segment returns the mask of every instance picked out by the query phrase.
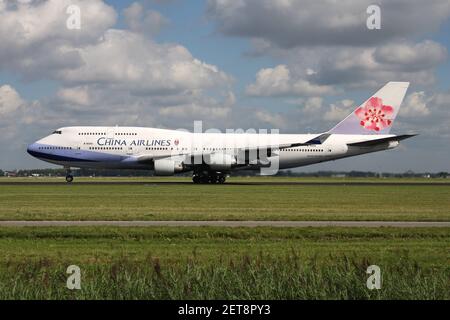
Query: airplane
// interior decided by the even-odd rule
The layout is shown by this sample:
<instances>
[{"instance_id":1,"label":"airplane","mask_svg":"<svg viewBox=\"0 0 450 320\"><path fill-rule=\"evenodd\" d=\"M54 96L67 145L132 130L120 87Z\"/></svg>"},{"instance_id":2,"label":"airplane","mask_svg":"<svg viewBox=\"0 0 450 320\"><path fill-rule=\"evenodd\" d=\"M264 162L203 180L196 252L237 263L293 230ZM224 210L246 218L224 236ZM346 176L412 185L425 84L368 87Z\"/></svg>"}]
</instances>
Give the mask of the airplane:
<instances>
[{"instance_id":1,"label":"airplane","mask_svg":"<svg viewBox=\"0 0 450 320\"><path fill-rule=\"evenodd\" d=\"M47 136L29 145L26 151L32 156L44 161L63 166L66 170L66 180L69 184L74 179L70 168L138 169L153 170L156 176L171 176L179 173L192 172L193 183L224 183L228 174L236 170L262 170L273 167L275 172L279 169L292 168L396 148L402 140L415 136L416 134L395 135L390 132L410 82L389 82L329 131L316 134L272 134L250 133L201 133L153 128L137 127L80 126L59 128Z\"/></svg>"}]
</instances>

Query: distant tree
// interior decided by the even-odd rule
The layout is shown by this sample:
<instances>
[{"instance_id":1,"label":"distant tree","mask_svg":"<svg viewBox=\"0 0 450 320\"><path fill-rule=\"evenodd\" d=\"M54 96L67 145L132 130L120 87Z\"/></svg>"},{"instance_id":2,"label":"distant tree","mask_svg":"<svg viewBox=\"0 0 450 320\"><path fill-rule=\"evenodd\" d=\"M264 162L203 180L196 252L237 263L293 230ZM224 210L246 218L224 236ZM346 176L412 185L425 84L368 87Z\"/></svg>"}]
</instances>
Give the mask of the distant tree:
<instances>
[{"instance_id":1,"label":"distant tree","mask_svg":"<svg viewBox=\"0 0 450 320\"><path fill-rule=\"evenodd\" d=\"M415 171L410 170L406 171L404 174L403 172L403 177L409 177L407 178L414 177L415 173L413 172Z\"/></svg>"},{"instance_id":2,"label":"distant tree","mask_svg":"<svg viewBox=\"0 0 450 320\"><path fill-rule=\"evenodd\" d=\"M144 177L153 176L153 172L149 170L126 170L104 169L75 169L72 171L76 176L97 177ZM330 177L335 176L362 177L379 177L380 173L365 171L352 171L348 172L344 171L326 171L306 172L290 170L280 170L276 176L308 177ZM66 175L65 169L59 168L50 168L46 169L24 169L16 171L17 175L23 177L30 176L33 174L38 174L42 176L57 176L61 177ZM446 178L450 177L449 172L427 173L416 173L410 170L403 173L393 173L385 172L381 173L381 177L390 178L395 177L399 178L406 177L423 177L424 175L428 175L433 178ZM243 170L241 171L236 171L231 173L232 176L257 176L261 173L257 170ZM193 172L186 172L178 176L191 176ZM6 172L0 169L0 176L4 175Z\"/></svg>"},{"instance_id":3,"label":"distant tree","mask_svg":"<svg viewBox=\"0 0 450 320\"><path fill-rule=\"evenodd\" d=\"M446 178L450 175L449 174L448 172L439 172L438 174L437 172L437 177L442 178Z\"/></svg>"}]
</instances>

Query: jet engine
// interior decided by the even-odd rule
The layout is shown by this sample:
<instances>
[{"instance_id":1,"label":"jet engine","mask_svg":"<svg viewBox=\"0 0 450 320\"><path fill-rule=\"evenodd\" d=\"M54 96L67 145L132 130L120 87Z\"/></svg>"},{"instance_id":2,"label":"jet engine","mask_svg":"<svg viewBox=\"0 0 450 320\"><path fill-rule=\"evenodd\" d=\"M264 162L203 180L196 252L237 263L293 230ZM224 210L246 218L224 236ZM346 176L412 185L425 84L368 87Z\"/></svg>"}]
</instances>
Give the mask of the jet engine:
<instances>
[{"instance_id":1,"label":"jet engine","mask_svg":"<svg viewBox=\"0 0 450 320\"><path fill-rule=\"evenodd\" d=\"M230 154L222 153L212 153L214 154L209 154L204 156L204 160L207 165L213 170L218 171L225 171L231 169L232 166L237 164L237 161L235 156Z\"/></svg>"},{"instance_id":2,"label":"jet engine","mask_svg":"<svg viewBox=\"0 0 450 320\"><path fill-rule=\"evenodd\" d=\"M169 158L170 159L159 159L154 161L154 169L155 175L160 176L170 176L184 171L184 164L182 161Z\"/></svg>"}]
</instances>

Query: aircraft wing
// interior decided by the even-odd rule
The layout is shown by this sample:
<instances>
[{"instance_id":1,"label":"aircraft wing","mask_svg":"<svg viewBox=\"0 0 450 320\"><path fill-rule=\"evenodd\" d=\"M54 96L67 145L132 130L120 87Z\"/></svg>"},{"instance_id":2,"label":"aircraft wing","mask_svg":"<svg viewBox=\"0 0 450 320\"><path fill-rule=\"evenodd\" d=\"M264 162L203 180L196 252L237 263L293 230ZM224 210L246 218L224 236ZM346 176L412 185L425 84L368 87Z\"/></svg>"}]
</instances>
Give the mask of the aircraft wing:
<instances>
[{"instance_id":1,"label":"aircraft wing","mask_svg":"<svg viewBox=\"0 0 450 320\"><path fill-rule=\"evenodd\" d=\"M246 153L255 152L259 152L259 150L267 150L266 156L271 156L271 150L280 150L302 146L316 144L321 144L332 134L324 133L318 135L312 139L302 142L298 142L282 144L270 145L263 145L255 147L237 148L234 151L239 154ZM209 151L205 151L190 153L183 153L171 155L157 155L159 156L151 155L142 155L137 158L137 162L148 162L154 160L171 157L198 157L214 153L227 152L222 150L211 150Z\"/></svg>"},{"instance_id":2,"label":"aircraft wing","mask_svg":"<svg viewBox=\"0 0 450 320\"><path fill-rule=\"evenodd\" d=\"M280 150L302 146L309 145L318 144L322 144L331 134L326 133L318 135L314 138L304 142L296 142L284 144L272 145L261 146L244 148L237 148L237 150L243 152L248 151L259 150L263 150L276 149Z\"/></svg>"},{"instance_id":3,"label":"aircraft wing","mask_svg":"<svg viewBox=\"0 0 450 320\"><path fill-rule=\"evenodd\" d=\"M363 141L350 143L346 144L349 146L368 147L369 147L392 141L399 141L407 139L415 136L418 134L404 134L406 135L401 135L389 137Z\"/></svg>"}]
</instances>

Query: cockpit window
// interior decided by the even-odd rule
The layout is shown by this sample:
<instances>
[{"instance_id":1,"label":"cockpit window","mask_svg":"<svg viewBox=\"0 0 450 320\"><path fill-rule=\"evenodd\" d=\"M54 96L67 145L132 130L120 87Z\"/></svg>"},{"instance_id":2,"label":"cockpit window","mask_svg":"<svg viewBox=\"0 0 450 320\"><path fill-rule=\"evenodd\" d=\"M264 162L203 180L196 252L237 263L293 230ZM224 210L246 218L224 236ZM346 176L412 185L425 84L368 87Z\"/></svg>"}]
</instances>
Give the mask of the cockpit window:
<instances>
[{"instance_id":1,"label":"cockpit window","mask_svg":"<svg viewBox=\"0 0 450 320\"><path fill-rule=\"evenodd\" d=\"M51 134L62 134L62 131L60 130L56 130Z\"/></svg>"}]
</instances>

